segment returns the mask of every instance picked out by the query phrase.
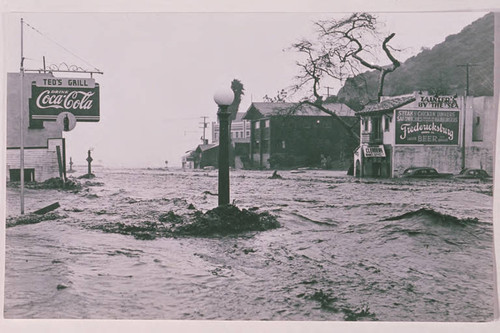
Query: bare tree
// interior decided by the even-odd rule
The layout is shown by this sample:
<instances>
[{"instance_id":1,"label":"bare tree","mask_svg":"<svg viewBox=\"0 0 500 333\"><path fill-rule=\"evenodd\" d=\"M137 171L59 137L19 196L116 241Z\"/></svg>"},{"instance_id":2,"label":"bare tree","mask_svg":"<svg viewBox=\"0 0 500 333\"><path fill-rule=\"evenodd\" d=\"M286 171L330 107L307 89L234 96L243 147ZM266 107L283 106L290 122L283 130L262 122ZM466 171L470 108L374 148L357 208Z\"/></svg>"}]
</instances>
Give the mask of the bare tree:
<instances>
[{"instance_id":1,"label":"bare tree","mask_svg":"<svg viewBox=\"0 0 500 333\"><path fill-rule=\"evenodd\" d=\"M378 65L369 61L367 57L373 56L373 53L376 48L380 47L377 41L381 35L376 17L368 13L355 13L347 18L339 20L329 20L316 22L319 32L319 39L324 48L323 50L328 54L328 61L336 63L341 70L343 69L348 73L356 74L360 69L359 64L366 68L379 71L379 81L377 94L378 102L383 94L384 82L386 75L396 70L402 64L393 56L392 51L397 51L388 44L394 37L396 33L391 33L382 40L381 47L386 57L390 60L391 64L387 66Z\"/></svg>"},{"instance_id":2,"label":"bare tree","mask_svg":"<svg viewBox=\"0 0 500 333\"><path fill-rule=\"evenodd\" d=\"M297 90L307 85L312 85L312 93L317 103L321 103L321 97L318 92L321 80L328 77L342 81L348 77L353 77L360 73L364 68L380 71L377 95L379 100L383 93L384 82L386 75L394 71L400 66L400 62L393 56L392 52L397 51L388 44L394 38L395 32L382 39L380 29L375 16L368 13L354 13L348 17L338 20L333 19L327 20L321 20L314 23L317 28L317 35L315 41L305 40L293 44L291 48L306 57L297 62L299 69L299 74L296 78L298 82L294 89ZM380 61L376 57L377 49L381 48L391 64L387 66L379 65Z\"/></svg>"},{"instance_id":3,"label":"bare tree","mask_svg":"<svg viewBox=\"0 0 500 333\"><path fill-rule=\"evenodd\" d=\"M276 96L272 97L270 97L267 95L264 96L263 99L264 102L275 103L282 103L286 102L287 95L287 91L284 89L280 90L282 91L278 91Z\"/></svg>"},{"instance_id":4,"label":"bare tree","mask_svg":"<svg viewBox=\"0 0 500 333\"><path fill-rule=\"evenodd\" d=\"M299 53L303 59L297 61L296 63L299 68L299 74L294 78L297 80L297 84L292 88L292 91L296 92L305 87L311 86L313 95L317 103L322 103L322 97L319 93L320 85L321 80L327 77L338 78L337 74L334 67L334 63L329 60L329 55L323 51L322 46L317 41L313 42L305 39L291 45L291 49Z\"/></svg>"}]
</instances>

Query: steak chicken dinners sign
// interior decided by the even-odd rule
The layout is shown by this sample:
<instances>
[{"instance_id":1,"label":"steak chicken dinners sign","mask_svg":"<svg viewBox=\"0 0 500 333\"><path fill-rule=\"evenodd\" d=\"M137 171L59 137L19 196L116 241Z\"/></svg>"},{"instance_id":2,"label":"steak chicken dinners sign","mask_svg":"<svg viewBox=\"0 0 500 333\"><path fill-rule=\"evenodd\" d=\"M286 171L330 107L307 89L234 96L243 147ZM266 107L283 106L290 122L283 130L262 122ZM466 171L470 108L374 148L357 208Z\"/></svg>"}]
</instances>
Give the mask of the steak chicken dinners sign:
<instances>
[{"instance_id":1,"label":"steak chicken dinners sign","mask_svg":"<svg viewBox=\"0 0 500 333\"><path fill-rule=\"evenodd\" d=\"M396 144L416 144L439 145L458 145L459 125L459 111L445 111L423 110L396 110Z\"/></svg>"},{"instance_id":2,"label":"steak chicken dinners sign","mask_svg":"<svg viewBox=\"0 0 500 333\"><path fill-rule=\"evenodd\" d=\"M85 78L72 79L74 78L41 78L33 82L31 88L31 97L29 101L30 114L33 120L41 120L56 121L58 115L62 112L70 112L75 116L76 121L93 122L99 121L99 86L93 79Z\"/></svg>"}]
</instances>

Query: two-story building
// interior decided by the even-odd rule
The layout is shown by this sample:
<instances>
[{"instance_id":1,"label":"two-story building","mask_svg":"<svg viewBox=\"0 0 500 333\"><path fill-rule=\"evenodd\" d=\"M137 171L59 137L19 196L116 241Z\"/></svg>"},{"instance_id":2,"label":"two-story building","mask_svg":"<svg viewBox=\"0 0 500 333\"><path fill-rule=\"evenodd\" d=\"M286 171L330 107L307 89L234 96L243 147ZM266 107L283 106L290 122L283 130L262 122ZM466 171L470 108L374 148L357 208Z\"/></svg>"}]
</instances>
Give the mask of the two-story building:
<instances>
[{"instance_id":1,"label":"two-story building","mask_svg":"<svg viewBox=\"0 0 500 333\"><path fill-rule=\"evenodd\" d=\"M354 151L354 175L365 177L399 177L408 167L431 167L442 173L457 173L463 168L482 168L492 175L494 168L494 155L496 135L497 114L493 97L433 96L420 92L416 92L410 95L383 98L380 103L369 105L357 113L360 117L360 146Z\"/></svg>"},{"instance_id":2,"label":"two-story building","mask_svg":"<svg viewBox=\"0 0 500 333\"><path fill-rule=\"evenodd\" d=\"M241 142L249 142L250 138L250 121L243 119L246 113L242 112L238 112L235 117L235 119L231 121L231 130L230 134L232 141ZM212 143L218 143L220 138L220 130L218 122L212 122Z\"/></svg>"},{"instance_id":3,"label":"two-story building","mask_svg":"<svg viewBox=\"0 0 500 333\"><path fill-rule=\"evenodd\" d=\"M246 114L243 112L238 112L235 117L235 119L231 121L230 137L231 141L230 156L230 166L239 169L248 166L248 160L250 141L250 122L243 118ZM212 122L212 143L217 144L219 143L220 135L220 126L218 122Z\"/></svg>"},{"instance_id":4,"label":"two-story building","mask_svg":"<svg viewBox=\"0 0 500 333\"><path fill-rule=\"evenodd\" d=\"M263 102L251 104L244 118L250 121L250 163L253 167L262 168L272 168L306 166L320 166L322 159L329 160L331 169L347 170L352 162L352 152L359 142L357 137L358 125L358 119L354 116L354 112L345 105L340 106L336 102L333 108L333 116L322 111L313 105L294 103L276 103ZM335 112L335 107L347 114L351 110L351 115L338 116Z\"/></svg>"}]
</instances>

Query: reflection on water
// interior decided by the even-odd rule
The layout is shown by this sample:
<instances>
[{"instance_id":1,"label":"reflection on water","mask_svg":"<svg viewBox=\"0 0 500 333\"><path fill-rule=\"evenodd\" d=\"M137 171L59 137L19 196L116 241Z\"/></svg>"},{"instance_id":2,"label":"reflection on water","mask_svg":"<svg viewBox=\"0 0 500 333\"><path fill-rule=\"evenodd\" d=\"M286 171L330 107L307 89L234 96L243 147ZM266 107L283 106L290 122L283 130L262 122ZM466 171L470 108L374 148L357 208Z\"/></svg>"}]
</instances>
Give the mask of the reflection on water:
<instances>
[{"instance_id":1,"label":"reflection on water","mask_svg":"<svg viewBox=\"0 0 500 333\"><path fill-rule=\"evenodd\" d=\"M6 229L5 318L189 319L294 320L470 321L493 320L493 266L492 183L477 181L435 180L361 180L347 176L342 172L311 170L299 173L281 171L282 179L267 179L273 172L257 171L235 171L231 173L231 197L238 207L272 212L283 226L273 230L220 237L160 238L140 241L132 236L103 232L94 228L102 224L119 223L139 224L158 220L158 216L170 210L183 214L191 204L198 209L207 210L217 206L217 172L116 169L96 169L97 178L89 183L78 194L51 190L26 190L26 206L28 212L58 201L62 218L31 225L21 225ZM19 206L18 189L10 188L6 191L8 215L16 215Z\"/></svg>"}]
</instances>

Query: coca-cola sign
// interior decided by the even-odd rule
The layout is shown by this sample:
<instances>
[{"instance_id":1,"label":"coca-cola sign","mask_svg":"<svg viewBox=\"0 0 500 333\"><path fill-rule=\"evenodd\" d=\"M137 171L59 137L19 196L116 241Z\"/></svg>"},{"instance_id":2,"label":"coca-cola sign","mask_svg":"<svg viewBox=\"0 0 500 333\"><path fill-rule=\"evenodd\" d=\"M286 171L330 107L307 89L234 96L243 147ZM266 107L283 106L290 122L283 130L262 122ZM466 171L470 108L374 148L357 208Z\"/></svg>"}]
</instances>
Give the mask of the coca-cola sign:
<instances>
[{"instance_id":1,"label":"coca-cola sign","mask_svg":"<svg viewBox=\"0 0 500 333\"><path fill-rule=\"evenodd\" d=\"M69 112L73 114L77 121L81 121L94 122L99 121L99 86L97 83L93 88L75 87L57 87L37 86L35 82L32 86L32 95L30 101L30 115L32 119L41 120L55 121L61 112Z\"/></svg>"}]
</instances>

